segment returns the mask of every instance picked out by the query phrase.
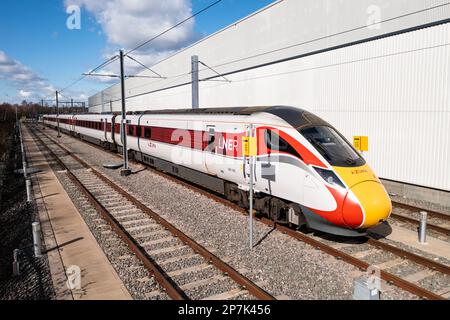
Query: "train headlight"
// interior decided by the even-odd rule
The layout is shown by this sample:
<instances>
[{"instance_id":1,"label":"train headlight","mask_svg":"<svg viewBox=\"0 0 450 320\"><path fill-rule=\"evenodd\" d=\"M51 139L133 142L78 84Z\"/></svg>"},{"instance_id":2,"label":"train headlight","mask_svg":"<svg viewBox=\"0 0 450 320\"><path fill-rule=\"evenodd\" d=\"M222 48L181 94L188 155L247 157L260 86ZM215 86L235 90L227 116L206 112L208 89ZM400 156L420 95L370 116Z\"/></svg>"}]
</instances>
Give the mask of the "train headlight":
<instances>
[{"instance_id":1,"label":"train headlight","mask_svg":"<svg viewBox=\"0 0 450 320\"><path fill-rule=\"evenodd\" d=\"M329 184L340 187L345 188L344 184L343 183L335 173L331 170L315 167L313 167L318 174Z\"/></svg>"}]
</instances>

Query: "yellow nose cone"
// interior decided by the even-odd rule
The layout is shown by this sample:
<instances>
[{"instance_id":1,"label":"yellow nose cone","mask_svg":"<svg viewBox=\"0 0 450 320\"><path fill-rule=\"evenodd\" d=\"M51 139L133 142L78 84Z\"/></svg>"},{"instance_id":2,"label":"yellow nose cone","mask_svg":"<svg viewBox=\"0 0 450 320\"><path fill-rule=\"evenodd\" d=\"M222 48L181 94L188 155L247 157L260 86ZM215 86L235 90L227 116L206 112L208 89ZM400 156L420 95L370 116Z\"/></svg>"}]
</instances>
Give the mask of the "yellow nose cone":
<instances>
[{"instance_id":1,"label":"yellow nose cone","mask_svg":"<svg viewBox=\"0 0 450 320\"><path fill-rule=\"evenodd\" d=\"M392 206L391 201L386 191L381 183L369 166L366 163L364 166L358 167L334 167L335 170L354 194L363 208L365 213L363 225L360 228L367 228L372 227L387 219L392 211Z\"/></svg>"},{"instance_id":2,"label":"yellow nose cone","mask_svg":"<svg viewBox=\"0 0 450 320\"><path fill-rule=\"evenodd\" d=\"M388 218L392 210L392 206L391 201L386 191L381 183L374 181L365 181L353 186L351 190L355 195L359 201L364 210L365 216L362 228L369 228L375 226Z\"/></svg>"}]
</instances>

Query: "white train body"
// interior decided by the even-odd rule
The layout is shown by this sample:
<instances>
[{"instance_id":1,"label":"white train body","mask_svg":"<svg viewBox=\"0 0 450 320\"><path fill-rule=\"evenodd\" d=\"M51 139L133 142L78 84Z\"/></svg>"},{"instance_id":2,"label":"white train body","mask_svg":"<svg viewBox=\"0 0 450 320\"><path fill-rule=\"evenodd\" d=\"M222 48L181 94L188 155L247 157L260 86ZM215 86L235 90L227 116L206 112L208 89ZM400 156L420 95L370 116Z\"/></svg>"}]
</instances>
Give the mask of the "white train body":
<instances>
[{"instance_id":1,"label":"white train body","mask_svg":"<svg viewBox=\"0 0 450 320\"><path fill-rule=\"evenodd\" d=\"M255 207L275 220L299 224L306 223L312 228L336 234L349 235L365 234L366 229L388 219L391 209L387 194L379 181L362 158L334 128L311 113L298 109L280 106L274 107L151 111L140 114L131 114L126 116L127 149L134 158L224 194L231 200L247 206L245 198L250 179L250 158L244 156L242 138L251 135L257 139L257 154L255 158L254 175ZM60 115L71 122L59 126L65 131L73 133L84 139L104 146L122 148L121 126L122 118L111 114ZM55 127L54 116L44 116L44 123ZM337 153L344 152L344 156Z\"/></svg>"}]
</instances>

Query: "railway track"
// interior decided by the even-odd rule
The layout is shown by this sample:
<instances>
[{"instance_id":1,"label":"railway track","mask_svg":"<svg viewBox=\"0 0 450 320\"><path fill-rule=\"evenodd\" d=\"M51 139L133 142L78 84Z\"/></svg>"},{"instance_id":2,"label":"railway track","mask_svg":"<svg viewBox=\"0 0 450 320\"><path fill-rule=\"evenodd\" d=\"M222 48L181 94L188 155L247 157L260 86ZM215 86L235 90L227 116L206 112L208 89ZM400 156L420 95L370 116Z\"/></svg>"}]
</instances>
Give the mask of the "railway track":
<instances>
[{"instance_id":1,"label":"railway track","mask_svg":"<svg viewBox=\"0 0 450 320\"><path fill-rule=\"evenodd\" d=\"M393 207L393 213L391 214L391 218L413 225L414 227L418 227L420 223L420 211L426 211L428 215L427 224L427 229L432 230L438 234L442 235L448 240L450 240L450 216L442 213L410 205L395 201L392 201Z\"/></svg>"},{"instance_id":2,"label":"railway track","mask_svg":"<svg viewBox=\"0 0 450 320\"><path fill-rule=\"evenodd\" d=\"M450 276L450 267L402 249L371 237L365 237L359 238L359 243L342 243L336 242L336 239L327 239L327 237L316 237L282 225L276 224L266 218L254 217L261 222L272 227L285 234L310 245L339 259L351 264L364 271L368 270L373 264L364 260L365 254L358 253L352 254L351 248L365 244L369 246L372 251L379 251L383 254L389 253L396 257L394 263L400 265L405 262L420 266L423 274L433 274L437 273L446 277ZM406 277L389 272L384 269L384 266L389 265L389 262L376 265L380 270L380 277L387 282L412 293L424 299L439 300L444 300L450 298L450 286L435 292L429 290L420 285L420 278ZM146 167L151 171L188 188L236 210L244 214L248 214L244 209L216 194L166 173L161 172L150 167ZM105 150L93 144L87 143L103 151ZM118 154L110 153L116 156L120 157ZM57 143L54 139L50 139L54 142Z\"/></svg>"},{"instance_id":3,"label":"railway track","mask_svg":"<svg viewBox=\"0 0 450 320\"><path fill-rule=\"evenodd\" d=\"M163 290L156 290L147 296L151 299L166 294L171 298L179 300L200 298L205 299L231 299L235 298L273 300L272 296L205 248L182 232L158 214L151 210L140 201L61 145L54 143L48 136L34 133L34 137L49 153L57 162L62 169L66 171L68 176L116 233L150 272ZM177 268L177 262L188 261L189 267ZM187 283L185 277L188 273L190 279Z\"/></svg>"}]
</instances>

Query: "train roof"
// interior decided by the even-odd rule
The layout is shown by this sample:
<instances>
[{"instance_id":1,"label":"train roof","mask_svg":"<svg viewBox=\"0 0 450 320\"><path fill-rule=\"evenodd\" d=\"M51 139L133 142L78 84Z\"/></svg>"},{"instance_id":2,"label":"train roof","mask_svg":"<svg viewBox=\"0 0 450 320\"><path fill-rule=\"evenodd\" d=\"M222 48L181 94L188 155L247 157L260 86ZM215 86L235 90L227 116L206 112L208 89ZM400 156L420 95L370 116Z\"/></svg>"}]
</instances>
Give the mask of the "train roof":
<instances>
[{"instance_id":1,"label":"train roof","mask_svg":"<svg viewBox=\"0 0 450 320\"><path fill-rule=\"evenodd\" d=\"M128 112L127 115L157 114L216 114L239 115L250 115L262 112L274 115L284 120L296 129L299 129L303 127L314 125L322 125L331 126L330 124L312 113L303 109L290 106L257 106L255 107L241 107L219 108L208 108L186 109L175 109L153 110L138 112Z\"/></svg>"},{"instance_id":2,"label":"train roof","mask_svg":"<svg viewBox=\"0 0 450 320\"><path fill-rule=\"evenodd\" d=\"M212 108L182 109L169 109L157 110L139 111L127 112L127 115L176 114L186 114L193 115L191 114L226 115L251 115L257 113L268 113L278 117L285 121L297 130L308 126L317 125L323 125L332 127L331 125L319 117L310 112L303 109L290 106L285 106L279 105L277 106L266 106L244 107ZM77 116L81 116L96 115L100 116L117 115L121 114L117 112L111 113L92 113L76 115Z\"/></svg>"}]
</instances>

